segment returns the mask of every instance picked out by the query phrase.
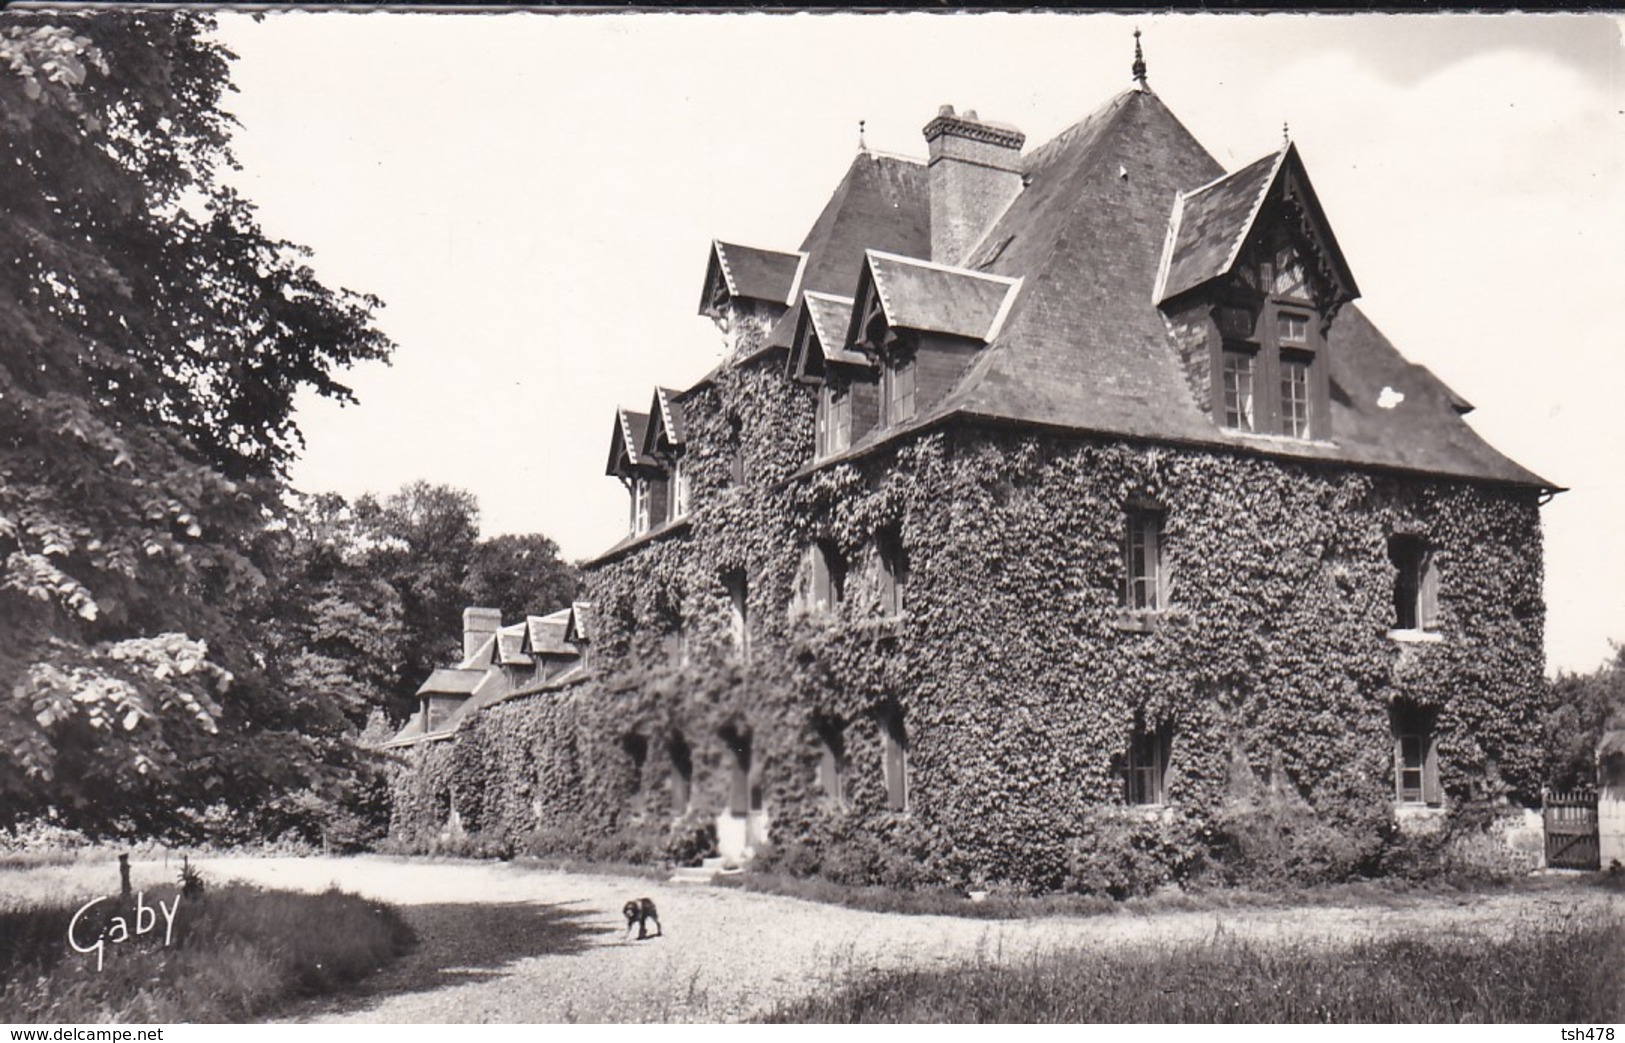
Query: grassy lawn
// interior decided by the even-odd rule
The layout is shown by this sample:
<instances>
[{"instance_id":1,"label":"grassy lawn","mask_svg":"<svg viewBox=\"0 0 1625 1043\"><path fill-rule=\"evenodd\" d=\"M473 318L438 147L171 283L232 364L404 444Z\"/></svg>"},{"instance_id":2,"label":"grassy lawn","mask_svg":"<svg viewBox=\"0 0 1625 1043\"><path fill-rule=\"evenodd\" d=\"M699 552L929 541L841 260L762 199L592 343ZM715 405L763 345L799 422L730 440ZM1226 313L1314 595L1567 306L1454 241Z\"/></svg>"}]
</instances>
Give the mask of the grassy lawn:
<instances>
[{"instance_id":1,"label":"grassy lawn","mask_svg":"<svg viewBox=\"0 0 1625 1043\"><path fill-rule=\"evenodd\" d=\"M0 912L0 1022L236 1022L256 1018L288 998L333 992L388 963L412 945L412 934L393 908L336 890L314 895L267 891L241 884L211 886L201 896L179 896L176 887L146 888L143 899L149 909L161 901L173 909L174 935L165 946L165 916L157 915L152 932L136 936L136 902L111 898L98 904L74 929L80 946L94 945L98 924L114 928L113 917L123 916L130 941L105 943L100 971L95 953L81 954L68 947L68 928L76 910L89 899L56 897Z\"/></svg>"},{"instance_id":2,"label":"grassy lawn","mask_svg":"<svg viewBox=\"0 0 1625 1043\"><path fill-rule=\"evenodd\" d=\"M848 973L812 999L779 1007L765 1021L797 1023L1079 1023L1317 1023L1491 1022L1496 1023L1616 1023L1625 1019L1625 921L1617 917L1601 923L1570 923L1501 940L1470 936L1436 938L1418 935L1343 945L1256 941L1219 936L1200 944L1123 946L1109 949L1062 949L1009 964L983 958L949 970Z\"/></svg>"}]
</instances>

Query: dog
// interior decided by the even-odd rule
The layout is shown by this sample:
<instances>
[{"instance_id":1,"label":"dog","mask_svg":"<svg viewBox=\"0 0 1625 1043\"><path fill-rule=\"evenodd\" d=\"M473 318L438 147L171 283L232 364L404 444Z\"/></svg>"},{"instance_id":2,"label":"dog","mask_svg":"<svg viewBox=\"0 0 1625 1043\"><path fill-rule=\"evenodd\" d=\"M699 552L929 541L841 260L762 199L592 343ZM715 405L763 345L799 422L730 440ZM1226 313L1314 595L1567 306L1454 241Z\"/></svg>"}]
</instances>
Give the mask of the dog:
<instances>
[{"instance_id":1,"label":"dog","mask_svg":"<svg viewBox=\"0 0 1625 1043\"><path fill-rule=\"evenodd\" d=\"M627 922L627 931L629 935L634 923L638 928L638 940L644 940L651 936L647 932L646 925L648 921L653 921L656 931L655 937L664 936L655 905L651 899L645 897L628 901L622 909Z\"/></svg>"}]
</instances>

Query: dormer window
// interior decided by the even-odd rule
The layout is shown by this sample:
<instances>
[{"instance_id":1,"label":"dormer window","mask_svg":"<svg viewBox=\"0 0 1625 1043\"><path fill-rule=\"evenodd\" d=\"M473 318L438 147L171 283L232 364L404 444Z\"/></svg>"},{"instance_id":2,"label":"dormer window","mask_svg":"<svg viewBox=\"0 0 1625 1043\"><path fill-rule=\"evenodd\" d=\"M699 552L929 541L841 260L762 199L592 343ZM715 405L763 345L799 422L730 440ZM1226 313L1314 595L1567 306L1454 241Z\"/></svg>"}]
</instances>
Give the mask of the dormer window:
<instances>
[{"instance_id":1,"label":"dormer window","mask_svg":"<svg viewBox=\"0 0 1625 1043\"><path fill-rule=\"evenodd\" d=\"M639 476L633 479L631 484L632 498L632 531L634 535L642 535L651 529L651 491L649 478Z\"/></svg>"},{"instance_id":2,"label":"dormer window","mask_svg":"<svg viewBox=\"0 0 1625 1043\"><path fill-rule=\"evenodd\" d=\"M827 381L820 386L817 408L816 429L816 457L820 459L836 454L850 447L852 430L851 394L849 385Z\"/></svg>"},{"instance_id":3,"label":"dormer window","mask_svg":"<svg viewBox=\"0 0 1625 1043\"><path fill-rule=\"evenodd\" d=\"M885 411L885 422L889 425L894 425L913 418L916 412L916 384L915 375L916 359L911 355L894 357L888 360L882 372L882 401Z\"/></svg>"},{"instance_id":4,"label":"dormer window","mask_svg":"<svg viewBox=\"0 0 1625 1043\"><path fill-rule=\"evenodd\" d=\"M1257 430L1255 410L1257 346L1248 344L1227 343L1223 348L1222 367L1223 420L1226 427L1249 432Z\"/></svg>"},{"instance_id":5,"label":"dormer window","mask_svg":"<svg viewBox=\"0 0 1625 1043\"><path fill-rule=\"evenodd\" d=\"M675 521L687 515L689 508L689 478L684 465L684 456L678 455L673 458L670 475L671 495L669 507L669 520Z\"/></svg>"}]
</instances>

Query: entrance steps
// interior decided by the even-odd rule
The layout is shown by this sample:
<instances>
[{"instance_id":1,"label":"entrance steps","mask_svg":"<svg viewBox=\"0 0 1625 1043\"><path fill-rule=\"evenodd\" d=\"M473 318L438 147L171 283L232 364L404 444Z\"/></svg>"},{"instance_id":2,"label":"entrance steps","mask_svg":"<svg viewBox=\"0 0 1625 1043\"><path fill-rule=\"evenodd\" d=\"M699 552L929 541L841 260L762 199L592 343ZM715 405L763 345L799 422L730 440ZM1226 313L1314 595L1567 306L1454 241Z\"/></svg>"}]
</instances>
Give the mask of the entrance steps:
<instances>
[{"instance_id":1,"label":"entrance steps","mask_svg":"<svg viewBox=\"0 0 1625 1043\"><path fill-rule=\"evenodd\" d=\"M729 864L727 859L719 857L711 857L703 860L699 867L687 866L675 867L670 883L697 884L711 884L718 875L738 873L742 871L738 866Z\"/></svg>"}]
</instances>

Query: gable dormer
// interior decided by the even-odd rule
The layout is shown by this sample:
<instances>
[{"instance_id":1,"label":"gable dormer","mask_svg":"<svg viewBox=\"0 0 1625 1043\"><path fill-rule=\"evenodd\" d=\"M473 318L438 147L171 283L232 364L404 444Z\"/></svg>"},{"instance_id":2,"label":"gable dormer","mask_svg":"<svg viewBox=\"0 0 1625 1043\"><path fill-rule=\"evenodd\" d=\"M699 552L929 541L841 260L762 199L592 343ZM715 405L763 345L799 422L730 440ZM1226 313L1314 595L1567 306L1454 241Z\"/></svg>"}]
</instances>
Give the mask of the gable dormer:
<instances>
[{"instance_id":1,"label":"gable dormer","mask_svg":"<svg viewBox=\"0 0 1625 1043\"><path fill-rule=\"evenodd\" d=\"M672 521L685 516L689 508L690 477L686 468L686 425L682 403L675 391L657 386L650 406L649 419L643 445L643 457L664 469L669 493L664 520Z\"/></svg>"},{"instance_id":2,"label":"gable dormer","mask_svg":"<svg viewBox=\"0 0 1625 1043\"><path fill-rule=\"evenodd\" d=\"M727 354L734 360L758 354L766 342L769 329L798 298L808 256L805 252L783 252L713 240L698 312L714 321L727 339Z\"/></svg>"},{"instance_id":3,"label":"gable dormer","mask_svg":"<svg viewBox=\"0 0 1625 1043\"><path fill-rule=\"evenodd\" d=\"M845 349L875 355L881 366L880 421L887 426L905 422L946 395L972 355L997 338L1021 285L1022 280L867 250L848 326Z\"/></svg>"},{"instance_id":4,"label":"gable dormer","mask_svg":"<svg viewBox=\"0 0 1625 1043\"><path fill-rule=\"evenodd\" d=\"M879 409L877 357L846 347L846 336L854 303L853 299L809 291L804 293L792 348L786 367L789 378L816 387L814 459L823 459L845 450L877 424Z\"/></svg>"},{"instance_id":5,"label":"gable dormer","mask_svg":"<svg viewBox=\"0 0 1625 1043\"><path fill-rule=\"evenodd\" d=\"M1159 272L1156 301L1177 325L1191 331L1185 359L1195 385L1218 426L1235 432L1307 440L1330 440L1329 361L1326 355L1327 334L1338 311L1359 292L1294 145L1289 144L1280 151L1177 198Z\"/></svg>"},{"instance_id":6,"label":"gable dormer","mask_svg":"<svg viewBox=\"0 0 1625 1043\"><path fill-rule=\"evenodd\" d=\"M606 473L621 480L630 495L629 532L635 536L644 534L665 520L667 490L665 473L657 461L643 451L649 425L649 415L618 408L615 422Z\"/></svg>"}]
</instances>

